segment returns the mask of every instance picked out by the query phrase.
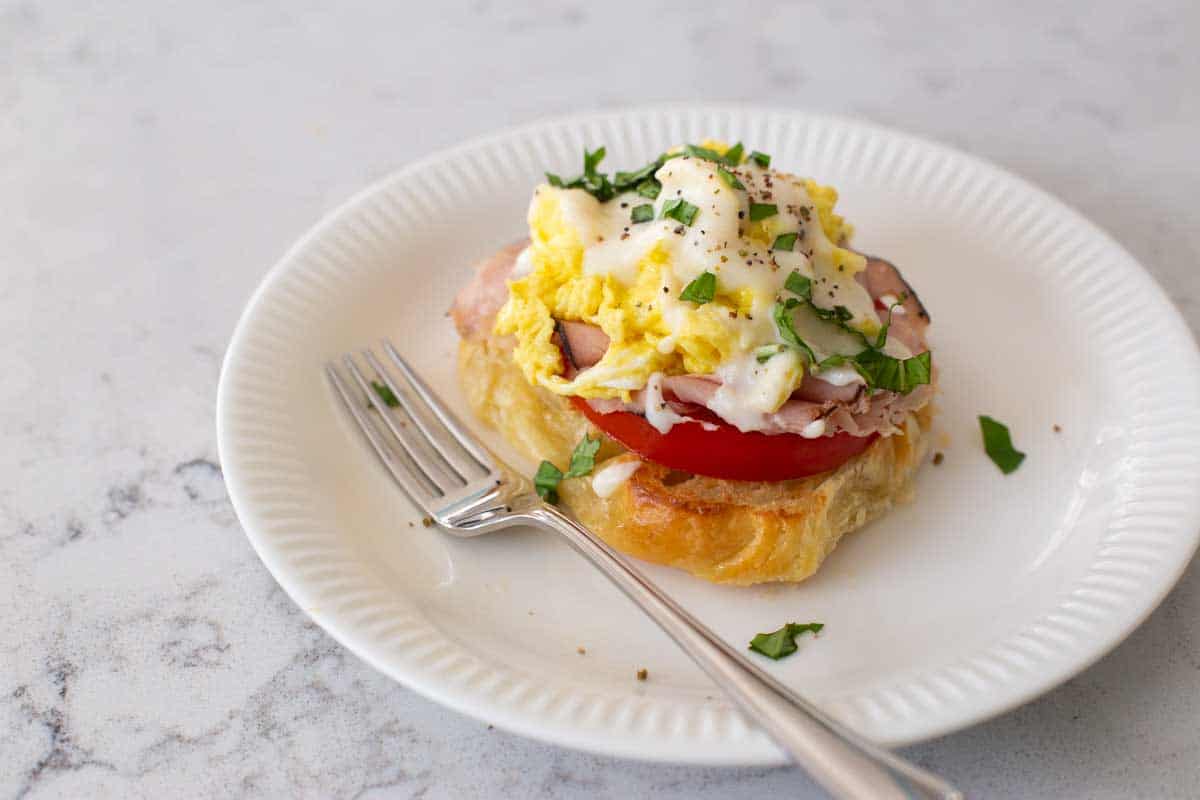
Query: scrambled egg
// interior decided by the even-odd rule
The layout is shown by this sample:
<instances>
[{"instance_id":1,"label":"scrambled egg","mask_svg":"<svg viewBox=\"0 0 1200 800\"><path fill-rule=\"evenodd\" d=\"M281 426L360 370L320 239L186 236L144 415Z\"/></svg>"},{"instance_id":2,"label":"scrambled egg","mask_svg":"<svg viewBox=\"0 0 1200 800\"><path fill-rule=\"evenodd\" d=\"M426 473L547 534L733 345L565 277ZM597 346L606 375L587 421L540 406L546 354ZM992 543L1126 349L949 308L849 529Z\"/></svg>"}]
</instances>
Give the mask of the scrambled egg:
<instances>
[{"instance_id":1,"label":"scrambled egg","mask_svg":"<svg viewBox=\"0 0 1200 800\"><path fill-rule=\"evenodd\" d=\"M761 347L782 341L771 312L790 273L798 272L812 281L814 304L845 307L853 313L851 324L868 334L880 328L871 299L852 276L866 265L863 257L841 247L853 229L834 210L838 193L832 188L769 169L745 158L736 166L693 155L667 159L653 174L662 188L655 199L631 190L602 201L584 189L539 185L529 208L529 271L510 282L510 298L497 317L496 333L516 335L514 358L528 380L563 395L627 399L654 374L720 374L733 386L735 377L754 372L756 406L772 411L784 402L804 375L802 365L757 369L755 354ZM555 319L586 322L601 327L611 340L602 361L567 381L561 354L552 337ZM716 276L715 289L706 303L681 298L681 293L706 272ZM636 223L634 209L650 205L654 217ZM723 156L729 147L711 140L700 145ZM795 236L792 250L782 248L788 236ZM672 212L672 203L682 200L683 207ZM688 224L688 206L695 210Z\"/></svg>"}]
</instances>

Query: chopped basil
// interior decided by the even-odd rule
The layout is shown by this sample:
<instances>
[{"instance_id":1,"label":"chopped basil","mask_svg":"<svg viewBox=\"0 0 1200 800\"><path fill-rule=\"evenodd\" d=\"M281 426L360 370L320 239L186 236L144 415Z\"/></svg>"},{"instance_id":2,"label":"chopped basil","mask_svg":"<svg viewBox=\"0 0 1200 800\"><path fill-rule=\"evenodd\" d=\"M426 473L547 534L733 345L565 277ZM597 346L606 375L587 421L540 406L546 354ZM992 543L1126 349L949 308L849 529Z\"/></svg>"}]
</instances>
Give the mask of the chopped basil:
<instances>
[{"instance_id":1,"label":"chopped basil","mask_svg":"<svg viewBox=\"0 0 1200 800\"><path fill-rule=\"evenodd\" d=\"M844 355L834 354L819 362L816 366L818 371L833 367L842 366L848 364L853 365L853 358Z\"/></svg>"},{"instance_id":2,"label":"chopped basil","mask_svg":"<svg viewBox=\"0 0 1200 800\"><path fill-rule=\"evenodd\" d=\"M734 189L746 189L743 183L738 179L736 175L723 167L718 166L717 169L718 174L726 185Z\"/></svg>"},{"instance_id":3,"label":"chopped basil","mask_svg":"<svg viewBox=\"0 0 1200 800\"><path fill-rule=\"evenodd\" d=\"M796 638L805 633L817 634L824 628L824 623L813 622L804 624L788 623L778 630L770 633L761 633L754 636L749 645L749 649L776 660L787 656L797 651Z\"/></svg>"},{"instance_id":4,"label":"chopped basil","mask_svg":"<svg viewBox=\"0 0 1200 800\"><path fill-rule=\"evenodd\" d=\"M684 154L691 156L732 166L736 166L741 163L744 147L740 141L733 146L727 149L724 155L710 148L689 144L684 146Z\"/></svg>"},{"instance_id":5,"label":"chopped basil","mask_svg":"<svg viewBox=\"0 0 1200 800\"><path fill-rule=\"evenodd\" d=\"M581 187L590 193L600 202L604 202L615 196L616 191L605 174L597 172L597 168L604 158L606 153L606 148L602 146L589 153L585 148L584 155L584 170Z\"/></svg>"},{"instance_id":6,"label":"chopped basil","mask_svg":"<svg viewBox=\"0 0 1200 800\"><path fill-rule=\"evenodd\" d=\"M631 214L631 222L636 224L650 221L654 219L654 209L652 204L647 203L633 207Z\"/></svg>"},{"instance_id":7,"label":"chopped basil","mask_svg":"<svg viewBox=\"0 0 1200 800\"><path fill-rule=\"evenodd\" d=\"M838 305L831 309L822 308L814 304L810 304L812 312L822 320L834 322L845 329L857 334L866 341L865 337L861 332L856 329L848 327L845 323L849 322L853 317L853 313L846 307L842 305Z\"/></svg>"},{"instance_id":8,"label":"chopped basil","mask_svg":"<svg viewBox=\"0 0 1200 800\"><path fill-rule=\"evenodd\" d=\"M534 478L534 484L538 495L550 503L557 503L557 488L563 477L563 472L551 462L543 460L539 466Z\"/></svg>"},{"instance_id":9,"label":"chopped basil","mask_svg":"<svg viewBox=\"0 0 1200 800\"><path fill-rule=\"evenodd\" d=\"M886 345L888 333L891 325L893 312L895 307L903 304L907 297L907 293L902 293L898 299L887 308L888 316L879 333L873 346L877 349L881 349Z\"/></svg>"},{"instance_id":10,"label":"chopped basil","mask_svg":"<svg viewBox=\"0 0 1200 800\"><path fill-rule=\"evenodd\" d=\"M793 250L799 235L798 233L790 233L777 236L772 246L773 250L791 251Z\"/></svg>"},{"instance_id":11,"label":"chopped basil","mask_svg":"<svg viewBox=\"0 0 1200 800\"><path fill-rule=\"evenodd\" d=\"M767 204L750 202L749 207L749 217L751 221L759 221L776 215L778 211L776 204Z\"/></svg>"},{"instance_id":12,"label":"chopped basil","mask_svg":"<svg viewBox=\"0 0 1200 800\"><path fill-rule=\"evenodd\" d=\"M723 156L715 150L695 145L685 145L684 152L690 156L720 163L724 162Z\"/></svg>"},{"instance_id":13,"label":"chopped basil","mask_svg":"<svg viewBox=\"0 0 1200 800\"><path fill-rule=\"evenodd\" d=\"M771 160L770 156L759 151L756 150L751 152L748 158L759 166L765 169L769 167Z\"/></svg>"},{"instance_id":14,"label":"chopped basil","mask_svg":"<svg viewBox=\"0 0 1200 800\"><path fill-rule=\"evenodd\" d=\"M672 218L686 225L690 226L694 220L699 210L698 207L680 198L675 198L666 202L663 207L661 214L661 218Z\"/></svg>"},{"instance_id":15,"label":"chopped basil","mask_svg":"<svg viewBox=\"0 0 1200 800\"><path fill-rule=\"evenodd\" d=\"M547 172L546 177L548 182L557 188L578 188L586 191L601 202L606 202L616 195L617 191L606 175L598 172L597 168L604 158L607 151L604 147L600 147L593 151L584 150L584 167L583 174L565 182L560 176Z\"/></svg>"},{"instance_id":16,"label":"chopped basil","mask_svg":"<svg viewBox=\"0 0 1200 800\"><path fill-rule=\"evenodd\" d=\"M702 305L712 301L716 290L716 277L714 273L705 271L686 286L680 295L680 299Z\"/></svg>"},{"instance_id":17,"label":"chopped basil","mask_svg":"<svg viewBox=\"0 0 1200 800\"><path fill-rule=\"evenodd\" d=\"M931 353L927 351L906 359L898 359L879 350L860 332L847 324L853 315L845 306L837 306L833 309L824 309L816 306L808 299L812 283L797 272L792 272L785 283L785 288L801 296L803 300L792 298L774 305L773 315L780 337L788 344L798 349L817 370L848 364L853 366L864 379L871 390L888 390L907 395L918 386L931 382ZM801 305L820 319L835 324L858 337L864 343L864 349L856 355L834 354L818 362L813 350L795 331L791 311Z\"/></svg>"},{"instance_id":18,"label":"chopped basil","mask_svg":"<svg viewBox=\"0 0 1200 800\"><path fill-rule=\"evenodd\" d=\"M601 441L600 436L593 440L585 434L572 453L566 477L580 477L589 474L594 467L596 455L600 447Z\"/></svg>"},{"instance_id":19,"label":"chopped basil","mask_svg":"<svg viewBox=\"0 0 1200 800\"><path fill-rule=\"evenodd\" d=\"M606 154L606 148L602 146L589 153L585 148L584 155L584 175L593 177L596 173L596 169L603 160Z\"/></svg>"},{"instance_id":20,"label":"chopped basil","mask_svg":"<svg viewBox=\"0 0 1200 800\"><path fill-rule=\"evenodd\" d=\"M979 420L983 440L986 453L1001 471L1005 474L1010 474L1018 468L1025 458L1025 453L1015 449L1012 443L1009 430L1005 425L988 416L980 415Z\"/></svg>"},{"instance_id":21,"label":"chopped basil","mask_svg":"<svg viewBox=\"0 0 1200 800\"><path fill-rule=\"evenodd\" d=\"M399 406L399 401L397 397L387 385L372 381L371 384L375 392L387 407L393 408Z\"/></svg>"},{"instance_id":22,"label":"chopped basil","mask_svg":"<svg viewBox=\"0 0 1200 800\"><path fill-rule=\"evenodd\" d=\"M565 474L550 461L542 460L534 477L534 484L538 495L550 503L558 503L557 489L564 477L580 477L589 474L594 467L596 455L601 445L601 438L591 439L585 434L572 453L568 470Z\"/></svg>"},{"instance_id":23,"label":"chopped basil","mask_svg":"<svg viewBox=\"0 0 1200 800\"><path fill-rule=\"evenodd\" d=\"M663 162L660 158L637 170L630 172L625 172L619 171L614 174L613 181L615 187L619 190L624 190L634 186L652 177Z\"/></svg>"},{"instance_id":24,"label":"chopped basil","mask_svg":"<svg viewBox=\"0 0 1200 800\"><path fill-rule=\"evenodd\" d=\"M852 363L871 389L882 389L907 394L920 385L931 383L931 353L927 351L906 359L899 359L885 354L878 350L868 348L854 357Z\"/></svg>"},{"instance_id":25,"label":"chopped basil","mask_svg":"<svg viewBox=\"0 0 1200 800\"><path fill-rule=\"evenodd\" d=\"M653 199L661 192L661 185L654 176L658 169L671 159L688 155L716 162L720 168L737 166L741 163L744 149L740 141L722 155L714 149L688 144L679 152L662 154L652 161L633 171L616 171L611 179L604 173L599 172L599 166L605 157L607 149L602 146L593 151L584 150L583 173L569 180L553 173L545 172L546 180L552 187L584 190L601 202L606 202L619 194L629 191L636 191L639 195ZM749 156L763 167L769 165L770 158L756 151ZM735 175L727 173L734 182L734 188L744 188Z\"/></svg>"},{"instance_id":26,"label":"chopped basil","mask_svg":"<svg viewBox=\"0 0 1200 800\"><path fill-rule=\"evenodd\" d=\"M773 308L773 318L780 336L787 343L800 350L806 357L810 363L815 363L817 360L813 351L796 333L791 315L791 310L800 305L800 301L790 297L786 302L776 302Z\"/></svg>"},{"instance_id":27,"label":"chopped basil","mask_svg":"<svg viewBox=\"0 0 1200 800\"><path fill-rule=\"evenodd\" d=\"M805 276L794 270L790 273L785 281L784 286L787 290L802 297L807 300L811 300L811 280Z\"/></svg>"},{"instance_id":28,"label":"chopped basil","mask_svg":"<svg viewBox=\"0 0 1200 800\"><path fill-rule=\"evenodd\" d=\"M773 356L783 352L786 346L779 344L768 345L758 348L755 353L756 361L761 364L766 362Z\"/></svg>"},{"instance_id":29,"label":"chopped basil","mask_svg":"<svg viewBox=\"0 0 1200 800\"><path fill-rule=\"evenodd\" d=\"M656 199L660 193L662 187L660 182L654 178L648 178L637 185L636 192L641 196L652 199Z\"/></svg>"}]
</instances>

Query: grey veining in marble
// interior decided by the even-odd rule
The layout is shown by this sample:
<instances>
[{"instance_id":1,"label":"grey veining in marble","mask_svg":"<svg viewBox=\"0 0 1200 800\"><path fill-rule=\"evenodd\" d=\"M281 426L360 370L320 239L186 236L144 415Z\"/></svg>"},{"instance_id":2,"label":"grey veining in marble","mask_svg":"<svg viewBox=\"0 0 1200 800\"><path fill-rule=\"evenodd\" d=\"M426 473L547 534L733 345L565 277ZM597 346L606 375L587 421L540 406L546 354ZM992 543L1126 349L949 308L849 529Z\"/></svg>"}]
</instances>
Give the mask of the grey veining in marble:
<instances>
[{"instance_id":1,"label":"grey veining in marble","mask_svg":"<svg viewBox=\"0 0 1200 800\"><path fill-rule=\"evenodd\" d=\"M417 156L469 136L552 113L672 99L749 101L858 115L939 139L994 160L1037 182L1096 220L1145 263L1185 314L1193 332L1200 330L1200 48L1200 6L1193 2L1004 3L695 3L353 3L98 4L30 1L0 4L0 480L0 798L184 796L683 798L818 796L804 776L792 769L699 769L618 762L526 741L436 706L385 679L332 642L290 603L252 553L231 510L216 460L213 407L220 358L241 306L268 266L299 233L350 192ZM1115 652L1052 694L1004 717L908 752L982 797L1189 797L1200 783L1200 571L1194 565L1153 617Z\"/></svg>"}]
</instances>

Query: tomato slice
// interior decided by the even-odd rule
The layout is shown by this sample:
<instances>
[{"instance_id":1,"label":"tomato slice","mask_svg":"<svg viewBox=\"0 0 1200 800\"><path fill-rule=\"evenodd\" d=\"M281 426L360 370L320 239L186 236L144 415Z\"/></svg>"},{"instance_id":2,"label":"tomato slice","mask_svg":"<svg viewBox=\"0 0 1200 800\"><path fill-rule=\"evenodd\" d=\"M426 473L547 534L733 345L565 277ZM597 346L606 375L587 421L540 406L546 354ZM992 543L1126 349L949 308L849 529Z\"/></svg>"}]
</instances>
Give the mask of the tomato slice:
<instances>
[{"instance_id":1,"label":"tomato slice","mask_svg":"<svg viewBox=\"0 0 1200 800\"><path fill-rule=\"evenodd\" d=\"M582 398L572 397L571 402L599 429L645 459L674 469L721 479L749 481L777 481L809 476L835 469L867 448L878 436L856 437L843 433L810 439L794 434L769 435L758 432L743 432L711 415L705 421L717 429L708 431L698 422L677 423L665 434L658 432L642 415L621 411L602 414L595 410Z\"/></svg>"}]
</instances>

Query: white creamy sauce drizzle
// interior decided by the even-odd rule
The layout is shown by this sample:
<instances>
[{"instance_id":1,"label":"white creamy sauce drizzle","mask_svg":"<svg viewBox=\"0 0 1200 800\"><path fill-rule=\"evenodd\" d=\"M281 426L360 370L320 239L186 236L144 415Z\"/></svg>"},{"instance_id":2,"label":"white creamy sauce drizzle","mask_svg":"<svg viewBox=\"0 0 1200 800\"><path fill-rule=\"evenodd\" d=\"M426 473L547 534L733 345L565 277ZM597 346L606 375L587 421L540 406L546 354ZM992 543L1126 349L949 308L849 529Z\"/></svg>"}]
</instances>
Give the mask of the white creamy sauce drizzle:
<instances>
[{"instance_id":1,"label":"white creamy sauce drizzle","mask_svg":"<svg viewBox=\"0 0 1200 800\"><path fill-rule=\"evenodd\" d=\"M517 256L511 275L512 280L519 279L528 275L533 271L533 264L530 247L526 247Z\"/></svg>"},{"instance_id":2,"label":"white creamy sauce drizzle","mask_svg":"<svg viewBox=\"0 0 1200 800\"><path fill-rule=\"evenodd\" d=\"M865 379L853 367L844 365L836 367L829 367L815 374L817 378L834 386L840 387L855 384L866 384Z\"/></svg>"},{"instance_id":3,"label":"white creamy sauce drizzle","mask_svg":"<svg viewBox=\"0 0 1200 800\"><path fill-rule=\"evenodd\" d=\"M827 259L834 245L825 237L814 205L800 179L764 170L750 162L732 170L748 191L737 190L724 183L713 163L698 158L677 158L670 160L655 173L663 188L655 201L629 192L602 204L581 190L563 191L562 212L566 221L576 229L584 248L583 267L585 274L610 275L626 286L635 285L642 260L656 246L670 257L662 279L666 290L657 301L666 326L674 330L682 316L697 313L697 305L678 299L683 288L706 271L716 275L721 292L740 292L751 300L748 313L719 321L745 348L779 340L771 311L788 275L794 271L814 280L814 289L823 274L836 274L831 266L822 272L807 255L812 250ZM814 292L815 304L846 305L859 316L877 321L869 293L853 278L843 273L826 288ZM749 222L749 203L769 201L779 210L770 220L773 231L801 233L792 251L772 250L771 245L745 236ZM665 204L680 198L698 208L691 226L661 216ZM655 214L653 221L635 224L630 220L633 207L650 203Z\"/></svg>"},{"instance_id":4,"label":"white creamy sauce drizzle","mask_svg":"<svg viewBox=\"0 0 1200 800\"><path fill-rule=\"evenodd\" d=\"M820 418L808 424L802 429L800 434L802 437L811 439L820 437L826 432L826 422L824 418Z\"/></svg>"},{"instance_id":5,"label":"white creamy sauce drizzle","mask_svg":"<svg viewBox=\"0 0 1200 800\"><path fill-rule=\"evenodd\" d=\"M663 373L654 373L649 378L642 394L644 405L644 412L647 422L661 433L667 433L677 423L688 421L690 419L674 412L663 398L662 385Z\"/></svg>"},{"instance_id":6,"label":"white creamy sauce drizzle","mask_svg":"<svg viewBox=\"0 0 1200 800\"><path fill-rule=\"evenodd\" d=\"M616 461L603 467L592 476L592 489L600 498L608 498L620 488L642 465L642 461L634 459Z\"/></svg>"},{"instance_id":7,"label":"white creamy sauce drizzle","mask_svg":"<svg viewBox=\"0 0 1200 800\"><path fill-rule=\"evenodd\" d=\"M785 402L802 373L803 364L797 351L785 350L760 364L753 353L724 363L715 372L722 382L707 403L708 407L726 421L743 431L759 430L766 427L766 417L779 409L781 397Z\"/></svg>"},{"instance_id":8,"label":"white creamy sauce drizzle","mask_svg":"<svg viewBox=\"0 0 1200 800\"><path fill-rule=\"evenodd\" d=\"M897 338L889 336L882 351L887 355L900 359L906 359L913 356L912 351L902 342Z\"/></svg>"}]
</instances>

